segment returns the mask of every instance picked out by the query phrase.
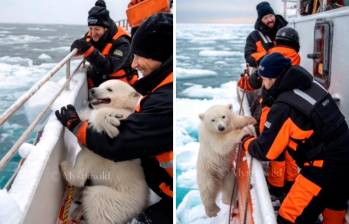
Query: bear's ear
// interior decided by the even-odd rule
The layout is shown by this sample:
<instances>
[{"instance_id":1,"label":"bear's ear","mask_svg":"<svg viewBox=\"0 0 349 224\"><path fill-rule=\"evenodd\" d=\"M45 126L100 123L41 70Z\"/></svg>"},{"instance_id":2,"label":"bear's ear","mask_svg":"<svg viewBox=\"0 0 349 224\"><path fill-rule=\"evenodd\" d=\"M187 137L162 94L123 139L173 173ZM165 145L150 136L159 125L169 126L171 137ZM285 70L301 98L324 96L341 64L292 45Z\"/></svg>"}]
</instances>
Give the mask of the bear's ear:
<instances>
[{"instance_id":1,"label":"bear's ear","mask_svg":"<svg viewBox=\"0 0 349 224\"><path fill-rule=\"evenodd\" d=\"M134 98L138 98L141 97L141 94L135 91L130 93L130 97Z\"/></svg>"},{"instance_id":2,"label":"bear's ear","mask_svg":"<svg viewBox=\"0 0 349 224\"><path fill-rule=\"evenodd\" d=\"M204 114L202 112L201 115L200 113L198 117L201 119L199 120L202 120L204 119Z\"/></svg>"},{"instance_id":3,"label":"bear's ear","mask_svg":"<svg viewBox=\"0 0 349 224\"><path fill-rule=\"evenodd\" d=\"M234 109L233 108L232 104L228 104L229 111L230 110Z\"/></svg>"}]
</instances>

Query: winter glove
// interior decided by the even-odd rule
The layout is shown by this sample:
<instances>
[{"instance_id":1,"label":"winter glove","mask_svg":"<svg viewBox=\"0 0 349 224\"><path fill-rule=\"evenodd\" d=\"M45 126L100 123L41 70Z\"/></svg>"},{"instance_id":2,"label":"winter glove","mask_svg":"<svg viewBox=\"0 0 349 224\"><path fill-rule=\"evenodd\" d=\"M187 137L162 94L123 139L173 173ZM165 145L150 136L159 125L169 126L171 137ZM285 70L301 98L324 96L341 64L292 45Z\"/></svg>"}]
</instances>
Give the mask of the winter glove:
<instances>
[{"instance_id":1,"label":"winter glove","mask_svg":"<svg viewBox=\"0 0 349 224\"><path fill-rule=\"evenodd\" d=\"M250 91L254 90L254 87L253 89L249 82L250 77L248 75L242 74L240 79L239 80L237 86L238 84L238 87L246 91Z\"/></svg>"},{"instance_id":2,"label":"winter glove","mask_svg":"<svg viewBox=\"0 0 349 224\"><path fill-rule=\"evenodd\" d=\"M248 82L253 89L258 89L262 87L262 78L259 76L257 71L256 71L252 73L249 78Z\"/></svg>"},{"instance_id":3,"label":"winter glove","mask_svg":"<svg viewBox=\"0 0 349 224\"><path fill-rule=\"evenodd\" d=\"M78 39L73 42L71 46L71 51L76 48L78 49L78 54L84 54L91 46L86 40L85 38L80 38L82 39Z\"/></svg>"},{"instance_id":4,"label":"winter glove","mask_svg":"<svg viewBox=\"0 0 349 224\"><path fill-rule=\"evenodd\" d=\"M81 122L81 121L73 105L67 105L66 107L62 107L59 112L59 110L54 111L57 118L62 124L62 125L66 127L71 131L73 132L74 128L78 126Z\"/></svg>"}]
</instances>

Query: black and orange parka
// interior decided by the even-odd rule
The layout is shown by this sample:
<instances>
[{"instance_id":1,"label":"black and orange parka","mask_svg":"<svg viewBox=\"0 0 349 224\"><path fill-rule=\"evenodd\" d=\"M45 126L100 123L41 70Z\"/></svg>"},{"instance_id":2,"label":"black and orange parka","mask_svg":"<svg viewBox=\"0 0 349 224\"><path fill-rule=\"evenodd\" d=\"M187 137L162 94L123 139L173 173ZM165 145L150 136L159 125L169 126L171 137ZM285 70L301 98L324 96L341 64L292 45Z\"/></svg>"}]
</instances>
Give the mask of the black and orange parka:
<instances>
[{"instance_id":1,"label":"black and orange parka","mask_svg":"<svg viewBox=\"0 0 349 224\"><path fill-rule=\"evenodd\" d=\"M136 72L131 66L132 59L130 53L129 55L131 39L129 34L121 26L117 26L111 19L110 24L111 24L106 33L97 43L90 37L88 33L85 35L86 41L93 45L84 53L84 57L92 66L88 69L87 73L89 80L89 88L94 87L109 79L120 79L129 83L132 85L135 83L138 77Z\"/></svg>"},{"instance_id":2,"label":"black and orange parka","mask_svg":"<svg viewBox=\"0 0 349 224\"><path fill-rule=\"evenodd\" d=\"M162 66L151 74L137 81L135 88L143 97L136 112L132 114L126 119L121 121L119 128L120 134L115 138L111 138L105 133L99 133L93 130L86 121L82 122L80 126L74 131L80 144L86 145L90 150L103 157L115 161L122 161L140 158L143 166L147 182L150 188L164 199L172 199L173 195L172 187L173 175L172 159L173 153L173 73L172 55Z\"/></svg>"},{"instance_id":3,"label":"black and orange parka","mask_svg":"<svg viewBox=\"0 0 349 224\"><path fill-rule=\"evenodd\" d=\"M250 67L257 67L260 61L268 52L268 50L272 48L275 44L274 42L277 31L281 28L287 25L287 21L280 15L275 15L275 25L273 29L271 29L262 23L260 19L257 20L254 27L256 29L250 33L246 39L245 52L244 54L246 62Z\"/></svg>"},{"instance_id":4,"label":"black and orange parka","mask_svg":"<svg viewBox=\"0 0 349 224\"><path fill-rule=\"evenodd\" d=\"M325 102L333 102L329 110L323 112L328 113L326 122L322 130L335 130L331 133L326 133L326 137L317 131L314 125L315 122L298 109L285 102L278 101L278 97L286 91L301 90L306 90L312 87L312 85L320 85L315 83L312 76L305 69L300 66L291 66L284 74L280 75L271 89L265 92L263 99L263 103L267 109L262 111L261 119L266 120L264 122L263 132L257 137L249 138L243 142L243 148L249 152L254 157L260 160L282 160L283 153L286 149L295 160L300 168L309 167L325 168L328 167L334 168L341 165L348 166L349 158L349 131L344 117L328 93L329 100ZM328 148L309 160L307 156L311 150L325 143Z\"/></svg>"}]
</instances>

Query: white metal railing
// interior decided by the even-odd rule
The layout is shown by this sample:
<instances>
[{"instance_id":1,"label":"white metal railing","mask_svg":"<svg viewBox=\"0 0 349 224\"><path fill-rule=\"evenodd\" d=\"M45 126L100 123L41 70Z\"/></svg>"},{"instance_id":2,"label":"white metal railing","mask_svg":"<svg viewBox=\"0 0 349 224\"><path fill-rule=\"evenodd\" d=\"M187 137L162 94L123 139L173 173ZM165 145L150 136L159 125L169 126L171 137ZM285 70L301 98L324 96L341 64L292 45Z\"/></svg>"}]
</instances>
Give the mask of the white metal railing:
<instances>
[{"instance_id":1,"label":"white metal railing","mask_svg":"<svg viewBox=\"0 0 349 224\"><path fill-rule=\"evenodd\" d=\"M19 148L29 136L35 127L49 109L54 102L63 91L65 89L69 89L69 84L72 77L78 70L83 62L83 59L71 74L71 68L70 63L72 59L76 54L78 50L74 49L53 68L29 90L24 94L13 104L0 116L0 126L6 122L9 118L31 98L38 90L60 70L66 64L66 80L64 84L59 91L53 98L49 103L37 116L26 130L22 134L15 143L5 155L1 158L0 163L0 171L4 168L13 157L17 153ZM116 21L117 26L122 26L129 31L130 27L126 19Z\"/></svg>"},{"instance_id":2,"label":"white metal railing","mask_svg":"<svg viewBox=\"0 0 349 224\"><path fill-rule=\"evenodd\" d=\"M17 152L20 147L30 135L36 126L45 114L50 108L51 106L58 97L65 89L69 89L69 84L72 77L78 70L83 62L83 60L81 61L73 72L74 73L70 73L70 64L72 59L77 52L77 49L74 49L41 79L29 90L25 93L0 116L0 127L4 123L20 108L49 80L66 64L66 80L64 84L59 91L42 111L37 115L33 121L17 140L7 153L1 158L0 163L0 172L4 168Z\"/></svg>"},{"instance_id":3,"label":"white metal railing","mask_svg":"<svg viewBox=\"0 0 349 224\"><path fill-rule=\"evenodd\" d=\"M124 19L116 21L116 25L118 26L122 26L123 27L128 31L130 31L130 27L128 22L127 19Z\"/></svg>"}]
</instances>

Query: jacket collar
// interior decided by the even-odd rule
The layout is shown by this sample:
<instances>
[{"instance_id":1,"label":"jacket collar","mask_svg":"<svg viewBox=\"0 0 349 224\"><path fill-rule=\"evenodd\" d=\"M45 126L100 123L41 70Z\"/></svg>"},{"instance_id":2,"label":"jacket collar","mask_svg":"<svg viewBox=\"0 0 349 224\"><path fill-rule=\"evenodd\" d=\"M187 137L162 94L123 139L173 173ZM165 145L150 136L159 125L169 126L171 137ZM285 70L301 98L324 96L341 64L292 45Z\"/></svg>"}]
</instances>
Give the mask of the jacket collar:
<instances>
[{"instance_id":1,"label":"jacket collar","mask_svg":"<svg viewBox=\"0 0 349 224\"><path fill-rule=\"evenodd\" d=\"M173 70L173 60L172 55L168 60L163 63L160 68L157 69L147 76L140 79L135 85L135 89L140 93L143 95L147 95L148 94L162 82Z\"/></svg>"}]
</instances>

